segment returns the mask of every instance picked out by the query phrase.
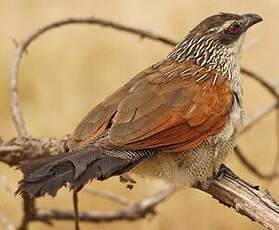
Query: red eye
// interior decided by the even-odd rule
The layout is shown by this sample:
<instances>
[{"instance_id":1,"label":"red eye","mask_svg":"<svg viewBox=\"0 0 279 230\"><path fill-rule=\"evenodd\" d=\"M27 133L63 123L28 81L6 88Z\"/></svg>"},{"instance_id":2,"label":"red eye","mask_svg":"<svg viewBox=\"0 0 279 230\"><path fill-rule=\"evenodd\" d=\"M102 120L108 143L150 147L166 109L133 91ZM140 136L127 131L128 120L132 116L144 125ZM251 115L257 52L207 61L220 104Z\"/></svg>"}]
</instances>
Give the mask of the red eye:
<instances>
[{"instance_id":1,"label":"red eye","mask_svg":"<svg viewBox=\"0 0 279 230\"><path fill-rule=\"evenodd\" d=\"M230 33L235 34L239 32L240 30L240 26L238 24L234 24L232 25L231 25L229 29Z\"/></svg>"}]
</instances>

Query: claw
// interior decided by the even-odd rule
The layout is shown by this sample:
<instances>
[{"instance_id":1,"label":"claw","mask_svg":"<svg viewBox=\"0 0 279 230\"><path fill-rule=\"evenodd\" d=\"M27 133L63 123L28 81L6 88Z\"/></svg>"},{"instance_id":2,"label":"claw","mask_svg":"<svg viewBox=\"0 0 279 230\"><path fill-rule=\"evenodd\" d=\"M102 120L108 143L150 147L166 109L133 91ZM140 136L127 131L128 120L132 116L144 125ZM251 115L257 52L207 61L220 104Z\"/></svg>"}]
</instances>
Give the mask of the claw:
<instances>
[{"instance_id":1,"label":"claw","mask_svg":"<svg viewBox=\"0 0 279 230\"><path fill-rule=\"evenodd\" d=\"M219 169L216 174L215 172L214 175L213 175L215 179L219 180L223 178L224 175L226 174L232 177L233 178L237 179L238 177L231 169L227 167L223 164L221 164Z\"/></svg>"}]
</instances>

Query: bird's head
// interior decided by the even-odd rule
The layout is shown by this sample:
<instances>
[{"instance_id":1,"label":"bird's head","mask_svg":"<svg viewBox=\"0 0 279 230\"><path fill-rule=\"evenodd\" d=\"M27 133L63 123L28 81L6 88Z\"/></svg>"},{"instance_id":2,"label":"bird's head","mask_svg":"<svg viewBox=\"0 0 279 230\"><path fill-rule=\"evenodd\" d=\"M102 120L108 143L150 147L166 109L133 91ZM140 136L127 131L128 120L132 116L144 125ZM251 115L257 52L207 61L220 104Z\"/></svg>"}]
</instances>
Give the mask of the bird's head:
<instances>
[{"instance_id":1,"label":"bird's head","mask_svg":"<svg viewBox=\"0 0 279 230\"><path fill-rule=\"evenodd\" d=\"M221 13L209 17L204 20L195 27L190 32L181 43L177 45L175 49L170 53L168 57L174 58L177 60L195 60L200 65L210 65L214 67L216 65L224 65L220 61L233 57L238 56L244 39L245 32L253 25L263 20L261 17L255 14L248 14L240 15L228 13Z\"/></svg>"},{"instance_id":2,"label":"bird's head","mask_svg":"<svg viewBox=\"0 0 279 230\"><path fill-rule=\"evenodd\" d=\"M240 15L228 13L219 13L221 14L210 16L204 20L199 24L188 34L187 38L200 38L204 37L204 39L212 39L216 41L225 46L231 47L236 46L234 50L238 50L242 44L244 35L248 28L249 28L255 24L261 22L263 19L256 14L248 14Z\"/></svg>"}]
</instances>

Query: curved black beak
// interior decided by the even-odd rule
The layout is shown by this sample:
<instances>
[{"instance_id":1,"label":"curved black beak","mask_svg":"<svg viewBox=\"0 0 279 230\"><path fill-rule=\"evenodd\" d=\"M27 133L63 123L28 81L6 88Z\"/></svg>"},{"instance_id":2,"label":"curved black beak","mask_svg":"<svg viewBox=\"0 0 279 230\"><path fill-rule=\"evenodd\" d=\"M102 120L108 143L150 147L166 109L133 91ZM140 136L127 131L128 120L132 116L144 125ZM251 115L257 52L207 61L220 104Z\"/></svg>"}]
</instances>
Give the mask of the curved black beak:
<instances>
[{"instance_id":1,"label":"curved black beak","mask_svg":"<svg viewBox=\"0 0 279 230\"><path fill-rule=\"evenodd\" d=\"M246 14L242 15L242 19L244 24L245 24L246 29L247 29L254 25L255 24L259 23L259 22L263 21L262 17L258 16L260 15L250 13L248 14Z\"/></svg>"}]
</instances>

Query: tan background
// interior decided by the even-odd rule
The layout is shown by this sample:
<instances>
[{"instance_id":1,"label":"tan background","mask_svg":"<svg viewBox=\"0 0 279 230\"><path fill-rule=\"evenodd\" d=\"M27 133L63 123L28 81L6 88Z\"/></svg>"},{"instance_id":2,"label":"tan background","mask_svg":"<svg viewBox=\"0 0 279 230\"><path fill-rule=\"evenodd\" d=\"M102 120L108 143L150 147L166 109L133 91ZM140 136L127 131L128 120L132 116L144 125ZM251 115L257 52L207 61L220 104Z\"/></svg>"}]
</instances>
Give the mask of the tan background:
<instances>
[{"instance_id":1,"label":"tan background","mask_svg":"<svg viewBox=\"0 0 279 230\"><path fill-rule=\"evenodd\" d=\"M24 57L20 74L20 93L24 114L31 134L41 137L61 137L71 132L83 116L99 101L121 85L138 72L166 55L170 48L160 43L145 40L141 41L138 37L94 26L69 26L49 32L30 46L28 56ZM159 33L175 39L182 39L186 32L205 17L222 11L241 13L252 12L257 13L264 18L264 22L254 28L248 33L246 41L251 42L256 38L261 41L243 54L243 65L275 80L279 73L277 56L279 49L279 34L278 30L279 12L279 0L256 0L252 1L234 0L199 0L195 1L179 0L85 0L81 1L71 0L0 0L0 136L7 140L16 134L12 123L9 107L8 76L14 45L11 38L20 40L37 27L57 19L72 16L86 16L95 15ZM191 189L185 189L158 207L159 213L155 218L133 222L116 222L109 224L82 224L82 229L149 229L153 230L178 229L261 229L261 227L220 204L204 193ZM275 124L275 114L272 114L241 138L239 142L251 160L264 172L270 171L276 151ZM5 187L9 186L14 192L20 173L0 163L0 213L4 213L12 222L17 223L21 214L20 199L13 196ZM109 190L124 195L133 200L137 200L144 195L153 193L162 187L160 183L139 179L134 191L129 191L115 179L102 183L94 183L94 187ZM244 79L245 85L247 116L272 98L253 81ZM232 156L228 161L228 165L241 175L254 183L266 186L279 200L279 180L269 183L256 178ZM81 197L80 208L84 210L110 210L118 207L109 202L91 197L82 192ZM47 198L39 200L39 205L71 209L70 193L63 191L55 199ZM54 229L72 229L74 224L67 222L55 222ZM32 229L49 229L45 224L32 224Z\"/></svg>"}]
</instances>

